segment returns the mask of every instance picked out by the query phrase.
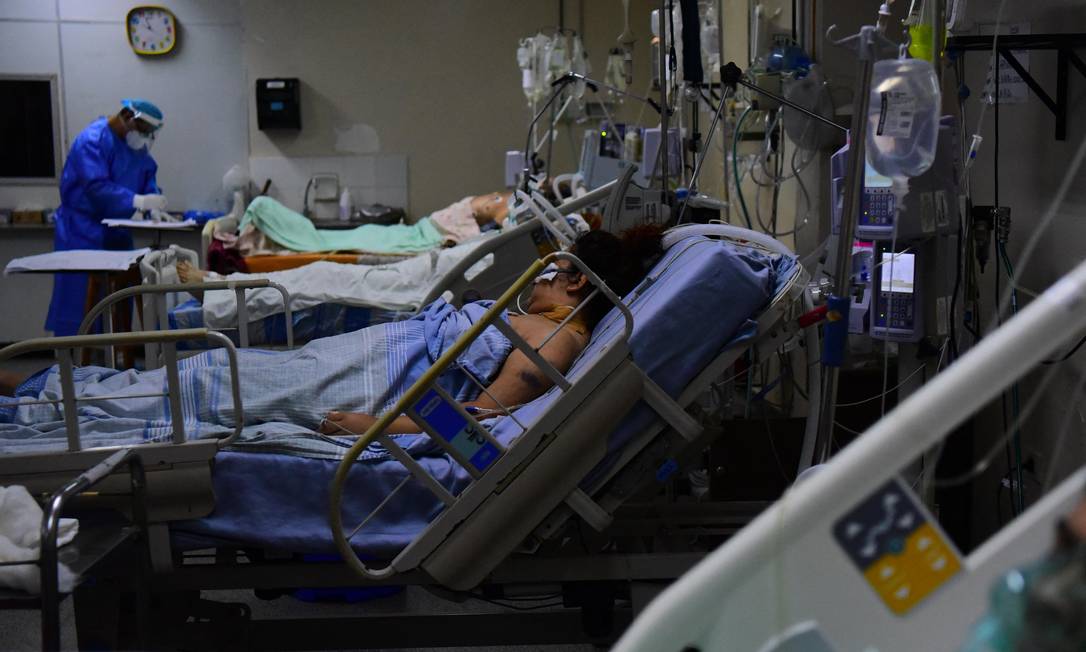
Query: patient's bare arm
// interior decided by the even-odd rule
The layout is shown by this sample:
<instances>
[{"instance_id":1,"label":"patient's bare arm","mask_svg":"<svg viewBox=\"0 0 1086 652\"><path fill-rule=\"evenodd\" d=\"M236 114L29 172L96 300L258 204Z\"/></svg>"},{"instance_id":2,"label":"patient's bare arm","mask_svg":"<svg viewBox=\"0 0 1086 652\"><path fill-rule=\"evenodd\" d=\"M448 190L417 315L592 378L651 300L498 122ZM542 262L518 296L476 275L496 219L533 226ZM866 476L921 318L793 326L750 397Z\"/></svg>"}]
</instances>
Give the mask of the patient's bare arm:
<instances>
[{"instance_id":1,"label":"patient's bare arm","mask_svg":"<svg viewBox=\"0 0 1086 652\"><path fill-rule=\"evenodd\" d=\"M553 384L549 377L519 350L514 350L506 360L496 378L478 400L468 403L483 408L498 408L498 401L508 407L522 404L530 401L547 391ZM560 372L565 373L589 341L569 328L564 328L540 350L540 355ZM525 315L511 319L511 326L533 347L539 346L554 329L554 322L538 315Z\"/></svg>"},{"instance_id":2,"label":"patient's bare arm","mask_svg":"<svg viewBox=\"0 0 1086 652\"><path fill-rule=\"evenodd\" d=\"M496 378L478 399L464 404L485 409L499 408L498 401L507 408L528 402L541 395L553 385L552 381L519 350L514 350L505 361ZM566 372L587 344L588 339L565 327L540 350L540 355L562 373ZM331 412L321 425L320 432L331 435L364 434L377 420L374 416L360 413ZM531 346L536 347L547 337L554 327L554 322L537 315L525 315L512 318L511 325ZM385 434L419 433L419 427L408 416L400 415L385 430Z\"/></svg>"}]
</instances>

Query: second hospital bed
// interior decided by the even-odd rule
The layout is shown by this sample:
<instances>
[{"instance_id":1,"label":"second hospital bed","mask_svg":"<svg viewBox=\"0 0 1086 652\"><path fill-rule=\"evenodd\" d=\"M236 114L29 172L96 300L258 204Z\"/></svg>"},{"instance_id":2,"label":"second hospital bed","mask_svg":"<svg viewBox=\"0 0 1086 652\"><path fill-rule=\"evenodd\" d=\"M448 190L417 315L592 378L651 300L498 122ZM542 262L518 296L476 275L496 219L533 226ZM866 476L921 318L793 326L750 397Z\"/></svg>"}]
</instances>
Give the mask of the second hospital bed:
<instances>
[{"instance_id":1,"label":"second hospital bed","mask_svg":"<svg viewBox=\"0 0 1086 652\"><path fill-rule=\"evenodd\" d=\"M176 246L149 253L140 262L143 286L118 292L103 299L89 313L80 332L85 333L109 307L135 294L143 295L143 314L147 318L149 330L206 327L223 332L239 346L292 346L295 341L303 342L406 318L442 295L459 306L467 289L480 298L495 298L515 280L524 267L539 256L559 246L567 246L577 234L564 223L564 216L622 189L613 183L590 194L556 208L536 192L533 197L521 192L522 219L515 225L448 249L430 252L394 264L396 272L413 270L418 282L407 282L400 277L396 285L405 289L402 293L383 292L378 300L346 296L319 302L300 300L274 281L259 287L255 281L223 281L215 292L216 307L210 315L207 306L178 291L201 291L207 284L178 284L174 266L181 259L196 265L196 255ZM207 346L207 340L177 343L181 350ZM157 346L147 346L148 360L157 360ZM246 294L245 308L233 296L239 289ZM205 301L212 298L212 292L205 292ZM369 266L375 271L391 268Z\"/></svg>"}]
</instances>

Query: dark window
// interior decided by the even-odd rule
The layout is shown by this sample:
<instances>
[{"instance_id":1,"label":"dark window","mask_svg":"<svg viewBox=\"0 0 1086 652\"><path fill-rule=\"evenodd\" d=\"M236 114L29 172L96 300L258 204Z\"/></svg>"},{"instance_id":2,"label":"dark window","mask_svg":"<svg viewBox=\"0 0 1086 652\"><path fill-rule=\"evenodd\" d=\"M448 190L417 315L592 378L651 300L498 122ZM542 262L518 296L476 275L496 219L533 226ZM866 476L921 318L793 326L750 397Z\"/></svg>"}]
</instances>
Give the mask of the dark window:
<instances>
[{"instance_id":1,"label":"dark window","mask_svg":"<svg viewBox=\"0 0 1086 652\"><path fill-rule=\"evenodd\" d=\"M11 178L51 178L57 176L53 128L54 124L51 80L19 79L0 79L0 97L5 98L0 104L0 177Z\"/></svg>"}]
</instances>

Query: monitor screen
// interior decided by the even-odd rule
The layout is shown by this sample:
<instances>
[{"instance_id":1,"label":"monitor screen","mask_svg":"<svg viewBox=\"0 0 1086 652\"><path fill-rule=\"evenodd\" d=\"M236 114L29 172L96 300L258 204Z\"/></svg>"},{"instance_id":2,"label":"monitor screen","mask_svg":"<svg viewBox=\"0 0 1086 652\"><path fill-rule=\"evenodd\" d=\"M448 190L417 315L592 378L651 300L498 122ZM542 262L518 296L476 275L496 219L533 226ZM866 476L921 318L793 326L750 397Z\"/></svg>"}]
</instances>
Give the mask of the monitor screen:
<instances>
[{"instance_id":1,"label":"monitor screen","mask_svg":"<svg viewBox=\"0 0 1086 652\"><path fill-rule=\"evenodd\" d=\"M880 288L882 292L914 293L914 267L915 255L911 253L901 253L895 254L885 251L882 255L882 263L880 273Z\"/></svg>"},{"instance_id":2,"label":"monitor screen","mask_svg":"<svg viewBox=\"0 0 1086 652\"><path fill-rule=\"evenodd\" d=\"M41 178L49 179L59 176L58 153L55 147L53 82L49 79L17 78L0 79L0 97L5 98L0 104L0 141L3 145L3 154L0 158L0 178L22 179Z\"/></svg>"}]
</instances>

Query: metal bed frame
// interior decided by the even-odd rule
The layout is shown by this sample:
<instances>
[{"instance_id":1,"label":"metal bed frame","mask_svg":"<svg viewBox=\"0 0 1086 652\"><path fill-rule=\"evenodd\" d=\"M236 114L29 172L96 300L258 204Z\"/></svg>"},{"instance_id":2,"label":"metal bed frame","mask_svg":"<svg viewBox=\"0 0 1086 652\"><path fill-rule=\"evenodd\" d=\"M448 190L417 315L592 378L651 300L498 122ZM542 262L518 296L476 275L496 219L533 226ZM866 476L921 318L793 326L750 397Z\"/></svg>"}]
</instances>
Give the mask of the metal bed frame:
<instances>
[{"instance_id":1,"label":"metal bed frame","mask_svg":"<svg viewBox=\"0 0 1086 652\"><path fill-rule=\"evenodd\" d=\"M525 615L465 615L438 635L425 616L396 618L396 622L420 628L397 645L428 635L444 644L487 641L492 643L569 640L611 641L632 616L631 608L615 607L616 581L630 588L634 608L702 558L703 552L660 553L635 550L572 555L558 536L580 521L601 532L623 524L624 504L648 478L661 478L661 470L704 449L721 430L700 425L684 410L750 346L773 350L798 335L797 304L810 302L805 273L799 265L759 318L757 338L728 348L707 364L676 400L659 388L630 358L627 343L633 315L590 270L585 270L598 289L623 312L625 330L575 380L558 373L496 317L551 259L562 258L581 264L570 254L556 253L532 264L478 324L474 325L354 447L337 472L330 517L344 563L312 564L281 559L263 559L263 553L245 552L247 563L239 563L238 550L219 550L217 564L191 563L172 552L165 521L204 515L211 511L210 466L215 452L234 438L137 447L148 469L148 548L152 590L166 594L210 588L411 584L460 592L480 586L560 585L569 606L579 606L582 613L543 612L530 620L541 628L530 635ZM355 555L338 512L345 477L352 460L370 441L378 440L415 475L423 471L380 432L400 411L417 416L421 427L474 475L473 484L454 499L436 482L416 475L448 505L445 510L385 568L372 570ZM458 404L451 406L466 426L453 437L471 437L499 453L480 470L419 415L435 395L425 395L429 383L491 322L500 329L553 379L563 395L506 450ZM586 488L578 485L601 457L610 428L640 399L648 403L660 417L629 445L611 471ZM0 459L0 476L27 484L60 467L89 466L88 452L18 457L23 460ZM723 509L714 505L680 518L641 518L641 524L691 520L717 523L716 535L733 533L767 504L754 502ZM213 339L233 349L224 335L203 329L187 331L90 336L97 343L119 338L123 343L151 337L171 351L171 342L193 335ZM756 233L722 225L687 227L691 233L743 239L756 245ZM282 626L248 624L256 639L286 644ZM320 621L291 622L292 632L326 632L331 624ZM37 347L85 346L83 337L71 341L43 340ZM189 473L158 474L163 479L174 475L176 482L158 482L154 472L172 467ZM809 350L817 351L817 334L806 331ZM184 485L180 496L170 497L167 484ZM362 619L367 626L392 620L375 616ZM580 625L607 636L584 638ZM390 644L390 639L377 636L366 644ZM345 568L361 575L345 582ZM175 356L166 353L167 365L176 368ZM176 460L187 449L196 453Z\"/></svg>"},{"instance_id":2,"label":"metal bed frame","mask_svg":"<svg viewBox=\"0 0 1086 652\"><path fill-rule=\"evenodd\" d=\"M59 364L61 398L34 402L59 405L65 422L67 451L0 455L0 478L6 484L24 485L33 494L48 493L75 474L94 467L119 450L130 448L140 458L146 479L144 486L149 541L160 545L169 541L167 522L204 516L213 510L214 498L211 487L211 468L215 454L240 436L244 418L239 383L236 348L224 334L206 329L183 329L172 331L121 333L31 339L0 349L0 361L29 353L54 350ZM166 392L158 395L169 397L172 437L169 443L149 443L136 446L84 448L80 437L77 402L122 398L113 396L79 398L75 395L73 354L78 348L117 345L141 345L151 341L162 347L166 364ZM233 433L222 438L191 440L186 435L181 409L181 396L176 346L179 341L207 339L226 349L229 364L235 426ZM118 473L103 480L105 494L123 494L127 478Z\"/></svg>"}]
</instances>

